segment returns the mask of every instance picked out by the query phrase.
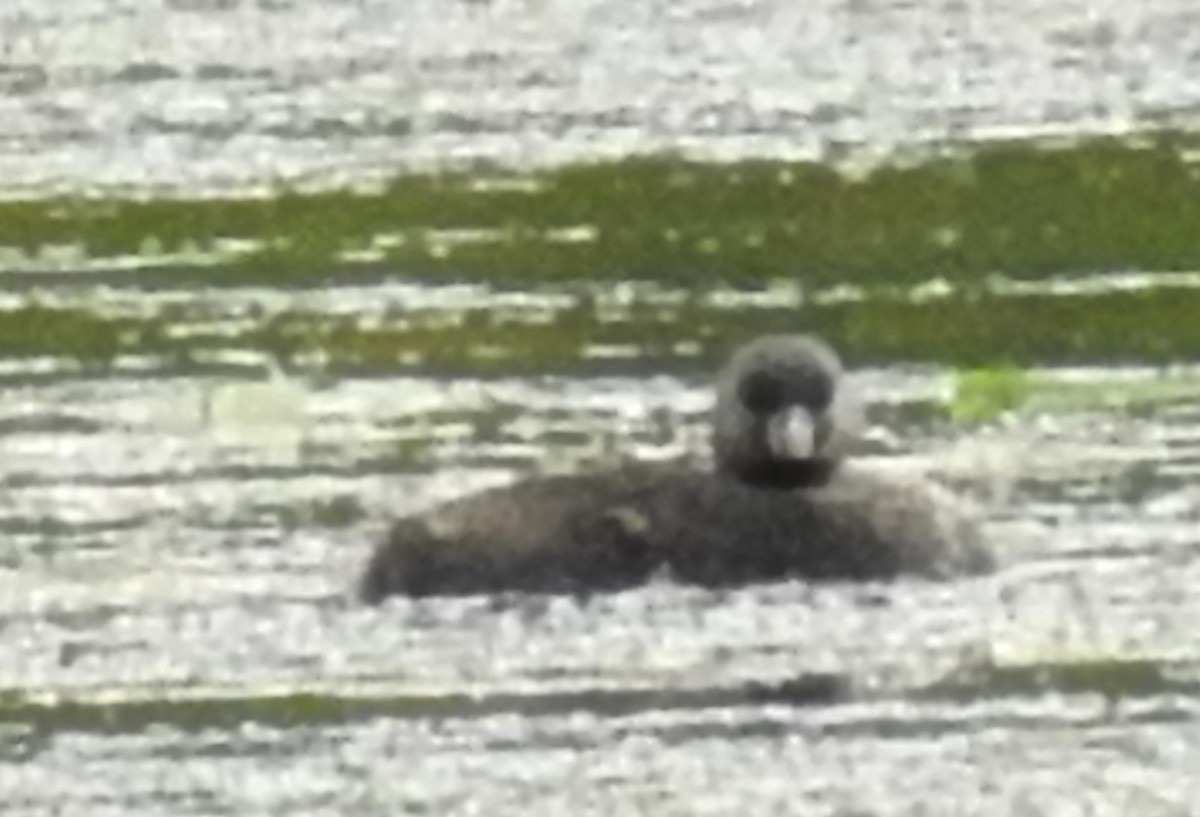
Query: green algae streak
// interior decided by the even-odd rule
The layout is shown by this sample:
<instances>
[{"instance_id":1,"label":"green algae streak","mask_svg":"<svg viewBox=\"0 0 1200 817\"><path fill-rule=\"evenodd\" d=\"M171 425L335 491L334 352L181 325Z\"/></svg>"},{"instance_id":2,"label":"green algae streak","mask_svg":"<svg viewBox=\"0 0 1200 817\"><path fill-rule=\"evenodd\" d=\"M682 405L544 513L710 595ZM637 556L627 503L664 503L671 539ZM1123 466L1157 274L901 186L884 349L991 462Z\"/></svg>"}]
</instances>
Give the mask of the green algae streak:
<instances>
[{"instance_id":1,"label":"green algae streak","mask_svg":"<svg viewBox=\"0 0 1200 817\"><path fill-rule=\"evenodd\" d=\"M1175 131L1126 138L1098 137L1057 144L1028 141L965 146L855 173L807 162L704 163L673 156L639 157L522 174L500 171L401 176L373 191L337 190L163 200L68 198L0 202L0 281L10 293L32 293L23 304L0 310L0 358L66 357L101 370L126 355L155 356L169 368L192 369L207 351L231 348L263 352L283 361L311 353L334 371L520 372L700 362L705 366L749 334L803 328L831 335L855 364L919 359L966 367L1064 362L1164 361L1200 355L1200 288L1196 282L1065 295L1051 291L1000 295L988 286L996 280L1043 283L1134 269L1156 272L1200 270L1200 136ZM349 317L297 311L267 316L234 332L171 331L195 318L186 307L130 317L36 301L44 287L104 286L164 290L255 286L278 290L396 282L477 282L498 290L567 291L576 305L524 321L490 309L466 310L455 321L407 313L367 326ZM614 319L586 291L633 280L684 293L674 305L638 304ZM794 284L801 295L793 304L725 309L700 297L716 288L751 290ZM947 287L938 297L913 297L913 287L936 279ZM856 291L852 299L812 297L839 287ZM595 353L598 347L625 349L620 360Z\"/></svg>"},{"instance_id":2,"label":"green algae streak","mask_svg":"<svg viewBox=\"0 0 1200 817\"><path fill-rule=\"evenodd\" d=\"M1191 159L1200 137L1174 131L1129 139L1098 137L1058 146L1029 142L987 143L901 166L893 162L856 175L810 162L746 161L719 165L663 155L571 166L533 174L405 175L374 191L292 192L256 197L130 200L71 198L0 202L0 243L35 258L46 246L81 245L88 259L136 255L152 248L165 253L217 251L223 242L246 241L258 248L215 264L175 265L156 271L159 283L184 285L197 279L280 285L372 279L385 275L434 280L478 280L515 285L549 281L651 279L689 284L705 281L756 283L775 278L800 278L806 283L911 283L939 276L962 283L996 271L1027 279L1062 273L1135 268L1160 270L1200 268L1200 170Z\"/></svg>"},{"instance_id":3,"label":"green algae streak","mask_svg":"<svg viewBox=\"0 0 1200 817\"><path fill-rule=\"evenodd\" d=\"M1165 362L1200 353L1200 288L1178 288L1069 297L1047 296L981 299L960 295L923 303L887 300L730 310L695 301L667 309L643 310L615 319L588 303L528 321L479 310L456 322L418 316L381 326L364 326L351 317L291 310L240 331L169 331L180 317L106 318L81 309L34 307L0 312L0 357L64 356L99 374L126 356L152 356L161 359L160 370L188 372L211 368L204 363L211 353L225 349L253 349L285 362L319 355L324 370L334 374L380 375L407 370L446 375L487 375L581 371L588 373L709 369L743 339L766 332L813 331L834 339L854 365L882 364L898 360L934 361L958 366L1019 365L1052 362ZM627 352L613 357L596 354L596 348L617 348ZM1017 396L991 395L984 402L999 400L1008 406Z\"/></svg>"}]
</instances>

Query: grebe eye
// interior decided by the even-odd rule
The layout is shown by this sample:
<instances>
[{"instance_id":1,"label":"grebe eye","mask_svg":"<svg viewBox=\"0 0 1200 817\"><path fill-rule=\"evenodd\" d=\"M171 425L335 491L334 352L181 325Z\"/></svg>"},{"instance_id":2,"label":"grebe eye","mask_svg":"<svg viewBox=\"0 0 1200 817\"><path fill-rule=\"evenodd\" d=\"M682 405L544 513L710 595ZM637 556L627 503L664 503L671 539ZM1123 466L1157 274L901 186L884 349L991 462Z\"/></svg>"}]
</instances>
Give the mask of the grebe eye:
<instances>
[{"instance_id":1,"label":"grebe eye","mask_svg":"<svg viewBox=\"0 0 1200 817\"><path fill-rule=\"evenodd\" d=\"M742 380L739 385L738 394L740 402L751 412L757 414L769 414L781 408L784 404L786 396L786 391L784 383L776 377L763 372L754 372Z\"/></svg>"},{"instance_id":2,"label":"grebe eye","mask_svg":"<svg viewBox=\"0 0 1200 817\"><path fill-rule=\"evenodd\" d=\"M818 377L806 387L809 399L807 402L811 410L822 412L828 409L833 402L834 394L834 386L832 380L826 377Z\"/></svg>"}]
</instances>

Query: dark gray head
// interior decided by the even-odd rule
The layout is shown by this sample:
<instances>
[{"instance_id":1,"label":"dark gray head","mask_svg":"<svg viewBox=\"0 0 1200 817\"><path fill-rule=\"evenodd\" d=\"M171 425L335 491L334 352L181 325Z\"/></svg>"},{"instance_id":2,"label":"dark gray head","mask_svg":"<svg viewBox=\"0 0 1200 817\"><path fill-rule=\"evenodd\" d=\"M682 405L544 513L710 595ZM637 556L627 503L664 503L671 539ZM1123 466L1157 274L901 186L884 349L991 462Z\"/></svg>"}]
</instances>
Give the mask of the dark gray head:
<instances>
[{"instance_id":1,"label":"dark gray head","mask_svg":"<svg viewBox=\"0 0 1200 817\"><path fill-rule=\"evenodd\" d=\"M720 372L713 421L713 446L718 469L751 484L787 488L824 483L840 455L839 449L848 435L838 398L842 368L836 352L816 337L801 335L778 335L759 338L738 349Z\"/></svg>"}]
</instances>

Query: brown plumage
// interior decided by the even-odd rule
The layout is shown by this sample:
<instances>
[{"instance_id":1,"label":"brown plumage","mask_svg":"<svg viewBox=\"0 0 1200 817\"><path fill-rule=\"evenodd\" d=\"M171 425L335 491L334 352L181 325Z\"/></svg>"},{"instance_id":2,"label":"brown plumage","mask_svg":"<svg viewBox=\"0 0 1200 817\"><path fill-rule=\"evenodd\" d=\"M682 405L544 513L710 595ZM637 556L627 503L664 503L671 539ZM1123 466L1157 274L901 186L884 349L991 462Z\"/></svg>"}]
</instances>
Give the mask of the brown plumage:
<instances>
[{"instance_id":1,"label":"brown plumage","mask_svg":"<svg viewBox=\"0 0 1200 817\"><path fill-rule=\"evenodd\" d=\"M839 458L847 433L841 422L837 385L842 370L835 354L819 340L805 336L774 336L756 340L736 352L719 376L713 419L714 471L642 464L586 474L540 477L475 494L398 521L372 556L359 584L361 598L374 603L391 594L448 595L507 590L535 592L591 592L627 588L662 572L682 582L716 586L789 578L865 580L908 574L941 577L992 570L993 561L970 514L945 491L921 479L885 475Z\"/></svg>"}]
</instances>

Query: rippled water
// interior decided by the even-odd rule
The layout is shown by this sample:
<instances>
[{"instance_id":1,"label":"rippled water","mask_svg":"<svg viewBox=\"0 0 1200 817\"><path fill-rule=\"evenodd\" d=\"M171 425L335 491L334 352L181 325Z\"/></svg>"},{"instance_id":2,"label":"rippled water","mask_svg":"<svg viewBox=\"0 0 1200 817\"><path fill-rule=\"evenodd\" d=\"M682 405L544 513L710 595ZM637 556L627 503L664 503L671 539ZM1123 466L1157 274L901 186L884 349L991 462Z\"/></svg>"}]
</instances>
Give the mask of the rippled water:
<instances>
[{"instance_id":1,"label":"rippled water","mask_svg":"<svg viewBox=\"0 0 1200 817\"><path fill-rule=\"evenodd\" d=\"M587 468L625 458L707 457L708 360L731 336L802 321L801 304L932 303L949 292L1018 310L1027 295L1053 301L1059 317L1090 294L1124 292L1166 304L1196 287L1195 271L1050 274L872 290L857 281L693 290L646 282L436 286L400 278L329 288L182 284L168 275L183 256L86 256L87 246L40 247L0 261L0 320L34 336L27 347L7 334L0 366L0 809L6 814L565 814L666 813L1187 815L1200 800L1200 641L1193 623L1200 612L1200 369L1167 353L1184 331L1132 326L1161 365L1033 366L996 411L962 410L963 373L891 359L853 374L869 417L862 453L879 467L928 471L981 505L1005 564L996 576L942 584L811 585L795 582L715 592L662 583L592 600L532 597L399 600L368 610L348 597L355 574L392 517L529 473ZM290 3L285 0L77 0L0 7L0 193L134 186L200 195L212 188L298 178L351 183L409 168L487 160L528 165L670 148L716 157L801 156L833 161L921 142L1187 124L1200 100L1200 26L1185 2L655 2L536 0ZM472 332L472 327L567 327L582 314L594 328L561 358L523 360L561 337ZM358 359L373 330L398 328L390 349ZM57 336L96 321L101 350ZM353 343L329 359L337 318ZM847 334L893 330L846 321ZM143 279L120 267L162 267Z\"/></svg>"},{"instance_id":2,"label":"rippled water","mask_svg":"<svg viewBox=\"0 0 1200 817\"><path fill-rule=\"evenodd\" d=\"M319 177L344 179L407 166L488 159L528 164L669 148L719 156L778 155L827 158L845 153L884 152L915 141L982 138L1003 134L1109 130L1194 120L1200 98L1200 31L1195 8L1186 0L1006 0L882 0L630 2L626 0L327 0L321 3L251 0L76 0L53 4L7 3L0 14L0 173L9 189L121 184L190 187Z\"/></svg>"},{"instance_id":3,"label":"rippled water","mask_svg":"<svg viewBox=\"0 0 1200 817\"><path fill-rule=\"evenodd\" d=\"M41 814L60 808L225 814L422 810L443 813L605 813L633 810L723 813L735 807L869 814L1062 812L1184 814L1195 800L1195 700L1187 686L1101 695L1103 687L1037 686L1013 693L984 684L965 697L922 689L983 660L1009 666L1100 659L1188 666L1200 651L1192 625L1200 598L1200 542L1197 538L1200 392L1133 406L1089 405L1027 412L972 430L938 418L953 378L938 369L860 370L854 384L868 398L871 448L882 466L925 468L953 481L983 504L1007 562L1000 576L941 585L913 581L867 586L783 584L716 593L662 584L582 603L570 599L516 598L398 601L370 610L349 603L346 588L388 517L530 470L582 467L629 449L646 458L704 453L705 377L695 374L641 377L292 379L76 378L64 371L6 388L0 451L6 555L0 572L4 686L48 706L65 694L87 703L234 698L233 715L189 716L178 703L155 714L75 714L59 705L18 716L4 734L0 772L10 813ZM1133 383L1194 377L1187 371L1094 369L1045 372L1059 384L1097 386L1119 398ZM296 692L394 702L375 714L253 704ZM834 678L835 698L787 692L789 678ZM414 438L425 447L401 456Z\"/></svg>"}]
</instances>

